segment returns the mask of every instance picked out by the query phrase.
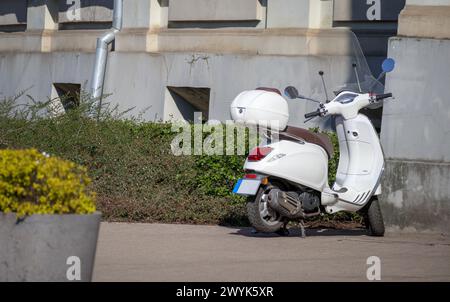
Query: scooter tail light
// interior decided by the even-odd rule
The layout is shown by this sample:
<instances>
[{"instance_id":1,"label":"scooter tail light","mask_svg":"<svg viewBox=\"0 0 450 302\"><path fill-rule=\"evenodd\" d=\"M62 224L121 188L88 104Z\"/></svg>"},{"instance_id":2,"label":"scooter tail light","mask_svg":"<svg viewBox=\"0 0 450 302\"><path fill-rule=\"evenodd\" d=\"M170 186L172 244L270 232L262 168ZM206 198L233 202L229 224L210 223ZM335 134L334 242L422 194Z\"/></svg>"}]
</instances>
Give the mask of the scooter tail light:
<instances>
[{"instance_id":1,"label":"scooter tail light","mask_svg":"<svg viewBox=\"0 0 450 302\"><path fill-rule=\"evenodd\" d=\"M259 176L256 174L245 174L244 178L249 179L255 179Z\"/></svg>"},{"instance_id":2,"label":"scooter tail light","mask_svg":"<svg viewBox=\"0 0 450 302\"><path fill-rule=\"evenodd\" d=\"M247 158L248 161L259 161L266 157L273 149L269 147L255 147L250 153Z\"/></svg>"}]
</instances>

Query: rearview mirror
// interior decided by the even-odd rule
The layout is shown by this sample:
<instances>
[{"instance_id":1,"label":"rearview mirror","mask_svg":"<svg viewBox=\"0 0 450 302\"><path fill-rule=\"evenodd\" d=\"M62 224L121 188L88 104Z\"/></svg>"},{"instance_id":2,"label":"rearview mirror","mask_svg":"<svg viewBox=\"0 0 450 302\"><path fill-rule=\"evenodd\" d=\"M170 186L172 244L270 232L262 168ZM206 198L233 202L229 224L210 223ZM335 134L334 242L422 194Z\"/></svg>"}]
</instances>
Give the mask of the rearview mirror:
<instances>
[{"instance_id":1,"label":"rearview mirror","mask_svg":"<svg viewBox=\"0 0 450 302\"><path fill-rule=\"evenodd\" d=\"M297 89L293 86L289 86L284 89L284 95L285 95L291 99L295 99L299 97L299 93Z\"/></svg>"},{"instance_id":2,"label":"rearview mirror","mask_svg":"<svg viewBox=\"0 0 450 302\"><path fill-rule=\"evenodd\" d=\"M386 58L382 63L382 68L383 72L387 73L393 71L395 67L395 63L394 59L390 58Z\"/></svg>"}]
</instances>

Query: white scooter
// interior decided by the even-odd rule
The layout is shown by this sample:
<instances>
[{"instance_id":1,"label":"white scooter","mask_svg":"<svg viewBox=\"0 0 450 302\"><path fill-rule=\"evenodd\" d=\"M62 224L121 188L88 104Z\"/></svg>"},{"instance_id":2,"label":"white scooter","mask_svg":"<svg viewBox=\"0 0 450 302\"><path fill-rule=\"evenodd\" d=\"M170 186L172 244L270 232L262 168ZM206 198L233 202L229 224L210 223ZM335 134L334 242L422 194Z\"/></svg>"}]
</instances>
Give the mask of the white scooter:
<instances>
[{"instance_id":1,"label":"white scooter","mask_svg":"<svg viewBox=\"0 0 450 302\"><path fill-rule=\"evenodd\" d=\"M339 161L335 183L330 187L328 183L328 161L333 155L333 147L327 135L314 133L302 128L287 127L286 106L284 98L272 90L262 89L247 91L240 94L232 103L231 114L234 120L247 122L262 117L274 117L281 122L278 141L253 149L245 162L244 169L247 174L235 184L233 192L250 197L247 205L248 217L253 227L260 232L277 232L281 234L287 234L286 224L291 220L302 220L325 212L331 214L341 211L358 212L363 215L370 235L377 236L384 236L384 224L377 196L381 193L380 179L384 169L384 158L378 135L369 119L358 111L364 108L373 106L385 99L392 97L391 93L378 94L361 92L361 85L358 78L358 91L345 90L337 92L334 99L326 103L319 103L318 110L305 114L305 118L323 117L334 115L340 151ZM313 99L300 96L296 88L290 86L285 89L285 94L291 99ZM383 74L394 69L394 61L387 58L383 64ZM268 114L268 109L272 107L272 115Z\"/></svg>"}]
</instances>

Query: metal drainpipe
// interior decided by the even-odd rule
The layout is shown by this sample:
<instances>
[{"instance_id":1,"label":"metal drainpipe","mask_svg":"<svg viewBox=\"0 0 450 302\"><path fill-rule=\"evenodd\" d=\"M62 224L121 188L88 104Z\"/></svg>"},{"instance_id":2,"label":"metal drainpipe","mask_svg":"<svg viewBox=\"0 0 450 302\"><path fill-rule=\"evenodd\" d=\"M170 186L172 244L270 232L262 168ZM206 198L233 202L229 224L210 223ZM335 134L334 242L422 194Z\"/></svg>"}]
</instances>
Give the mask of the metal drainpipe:
<instances>
[{"instance_id":1,"label":"metal drainpipe","mask_svg":"<svg viewBox=\"0 0 450 302\"><path fill-rule=\"evenodd\" d=\"M98 102L98 109L100 110L102 102L103 87L107 61L108 51L108 47L110 43L114 41L116 34L122 29L123 9L123 0L114 0L113 22L112 27L110 30L97 39L96 54L95 62L94 67L92 78L91 93L92 97Z\"/></svg>"}]
</instances>

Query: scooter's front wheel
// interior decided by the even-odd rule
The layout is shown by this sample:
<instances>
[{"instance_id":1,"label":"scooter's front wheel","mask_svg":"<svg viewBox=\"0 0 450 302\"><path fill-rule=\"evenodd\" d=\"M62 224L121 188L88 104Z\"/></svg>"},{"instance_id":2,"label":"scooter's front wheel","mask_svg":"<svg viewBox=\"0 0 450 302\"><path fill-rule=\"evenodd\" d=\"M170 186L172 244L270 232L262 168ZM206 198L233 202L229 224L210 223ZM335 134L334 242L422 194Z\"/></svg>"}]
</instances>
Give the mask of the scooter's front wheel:
<instances>
[{"instance_id":1,"label":"scooter's front wheel","mask_svg":"<svg viewBox=\"0 0 450 302\"><path fill-rule=\"evenodd\" d=\"M364 216L367 229L370 236L384 236L385 230L384 223L380 206L378 198L376 196L372 198Z\"/></svg>"},{"instance_id":2,"label":"scooter's front wheel","mask_svg":"<svg viewBox=\"0 0 450 302\"><path fill-rule=\"evenodd\" d=\"M260 187L255 197L250 197L247 203L247 212L249 220L251 224L257 231L267 233L277 232L283 225L283 219L281 215L269 207L267 200L268 190L264 190L264 188Z\"/></svg>"}]
</instances>

